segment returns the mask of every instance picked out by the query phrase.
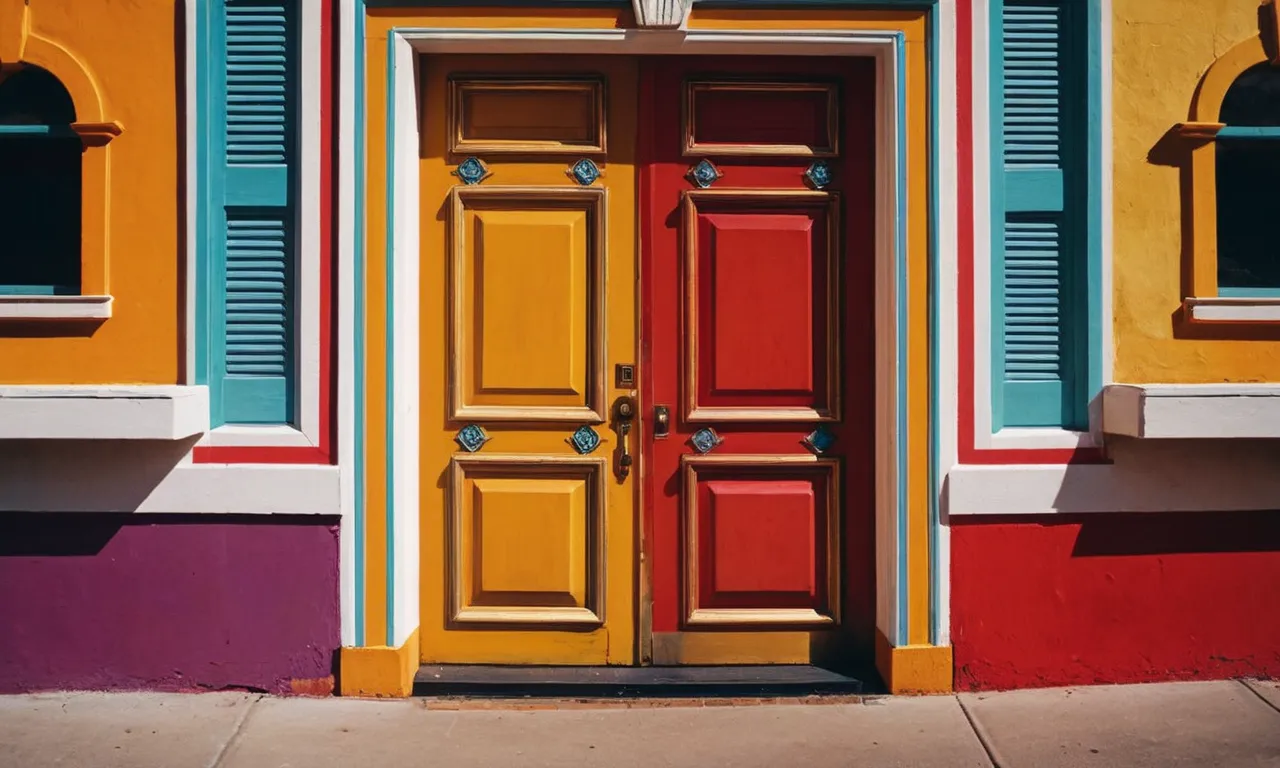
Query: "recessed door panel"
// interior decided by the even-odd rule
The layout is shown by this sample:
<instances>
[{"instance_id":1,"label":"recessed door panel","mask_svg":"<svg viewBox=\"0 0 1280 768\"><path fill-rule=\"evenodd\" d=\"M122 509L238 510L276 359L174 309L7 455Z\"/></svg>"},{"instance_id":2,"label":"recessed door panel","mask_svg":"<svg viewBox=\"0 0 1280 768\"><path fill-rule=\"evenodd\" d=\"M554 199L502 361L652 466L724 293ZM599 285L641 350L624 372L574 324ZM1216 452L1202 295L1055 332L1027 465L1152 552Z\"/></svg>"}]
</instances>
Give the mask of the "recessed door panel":
<instances>
[{"instance_id":1,"label":"recessed door panel","mask_svg":"<svg viewBox=\"0 0 1280 768\"><path fill-rule=\"evenodd\" d=\"M835 460L810 461L806 456L685 456L682 463L686 550L684 579L687 586L685 624L693 626L793 628L834 624L838 619L839 550L838 544L839 484Z\"/></svg>"},{"instance_id":2,"label":"recessed door panel","mask_svg":"<svg viewBox=\"0 0 1280 768\"><path fill-rule=\"evenodd\" d=\"M685 370L686 418L692 421L761 421L834 420L839 418L839 330L837 320L838 287L839 195L834 192L775 190L688 190L682 196L685 265L686 351Z\"/></svg>"},{"instance_id":3,"label":"recessed door panel","mask_svg":"<svg viewBox=\"0 0 1280 768\"><path fill-rule=\"evenodd\" d=\"M643 256L647 305L645 374L648 566L652 575L652 658L655 664L854 663L872 656L874 623L873 518L874 492L874 62L857 58L758 60L735 57L684 57L646 62L642 87L652 118L642 121L641 146L647 149L642 180Z\"/></svg>"},{"instance_id":4,"label":"recessed door panel","mask_svg":"<svg viewBox=\"0 0 1280 768\"><path fill-rule=\"evenodd\" d=\"M451 376L452 418L506 421L527 419L602 422L605 410L604 338L605 292L605 192L604 188L456 187L451 193L453 283L450 297L453 342Z\"/></svg>"},{"instance_id":5,"label":"recessed door panel","mask_svg":"<svg viewBox=\"0 0 1280 768\"><path fill-rule=\"evenodd\" d=\"M452 544L449 576L453 622L494 625L519 624L566 624L598 626L603 622L603 583L607 465L604 458L469 456L452 459L450 483L455 490L448 510Z\"/></svg>"},{"instance_id":6,"label":"recessed door panel","mask_svg":"<svg viewBox=\"0 0 1280 768\"><path fill-rule=\"evenodd\" d=\"M617 57L429 56L422 58L421 263L422 564L420 649L423 662L514 664L629 664L635 660L636 477L620 458L636 438L615 404L636 396L634 381L615 381L615 365L636 365L635 61Z\"/></svg>"}]
</instances>

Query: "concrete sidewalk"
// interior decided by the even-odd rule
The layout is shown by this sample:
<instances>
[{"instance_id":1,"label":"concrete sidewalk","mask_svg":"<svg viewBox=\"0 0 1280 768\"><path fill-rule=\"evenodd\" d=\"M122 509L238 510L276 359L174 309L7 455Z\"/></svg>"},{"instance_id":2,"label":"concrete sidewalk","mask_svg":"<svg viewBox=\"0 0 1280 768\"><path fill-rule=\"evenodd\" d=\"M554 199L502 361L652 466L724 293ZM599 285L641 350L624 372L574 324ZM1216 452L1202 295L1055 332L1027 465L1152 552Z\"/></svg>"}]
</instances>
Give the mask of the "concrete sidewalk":
<instances>
[{"instance_id":1,"label":"concrete sidewalk","mask_svg":"<svg viewBox=\"0 0 1280 768\"><path fill-rule=\"evenodd\" d=\"M655 768L659 766L769 766L1004 766L1129 766L1280 766L1280 682L1216 682L1060 689L920 698L869 698L859 702L727 705L723 702L569 702L399 701L281 698L242 694L48 694L0 697L0 766L30 768L45 766L204 768L208 766L322 768L326 766L595 766Z\"/></svg>"}]
</instances>

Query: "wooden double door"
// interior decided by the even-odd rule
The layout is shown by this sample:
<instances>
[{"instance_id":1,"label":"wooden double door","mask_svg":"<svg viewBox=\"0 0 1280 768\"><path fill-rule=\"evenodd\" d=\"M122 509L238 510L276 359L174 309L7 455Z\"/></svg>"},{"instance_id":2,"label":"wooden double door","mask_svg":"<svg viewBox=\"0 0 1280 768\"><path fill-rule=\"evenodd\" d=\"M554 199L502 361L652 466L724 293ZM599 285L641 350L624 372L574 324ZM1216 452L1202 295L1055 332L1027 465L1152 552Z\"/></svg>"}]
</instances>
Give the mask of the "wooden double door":
<instances>
[{"instance_id":1,"label":"wooden double door","mask_svg":"<svg viewBox=\"0 0 1280 768\"><path fill-rule=\"evenodd\" d=\"M537 664L837 663L871 656L873 631L874 65L870 60L799 58L438 56L424 59L422 73L422 524L421 645L423 662Z\"/></svg>"}]
</instances>

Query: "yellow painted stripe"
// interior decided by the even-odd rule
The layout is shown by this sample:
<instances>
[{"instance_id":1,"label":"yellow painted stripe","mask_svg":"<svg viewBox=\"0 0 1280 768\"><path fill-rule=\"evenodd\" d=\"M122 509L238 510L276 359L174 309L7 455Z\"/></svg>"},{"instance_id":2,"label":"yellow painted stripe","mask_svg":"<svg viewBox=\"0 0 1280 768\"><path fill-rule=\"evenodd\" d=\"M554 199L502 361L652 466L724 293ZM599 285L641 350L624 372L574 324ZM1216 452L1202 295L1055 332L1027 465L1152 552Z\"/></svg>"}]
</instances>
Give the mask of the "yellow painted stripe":
<instances>
[{"instance_id":1,"label":"yellow painted stripe","mask_svg":"<svg viewBox=\"0 0 1280 768\"><path fill-rule=\"evenodd\" d=\"M385 187L386 155L385 140L386 47L384 39L374 39L367 44L365 65L370 85L365 89L367 122L366 134L371 140L366 169L367 219L366 230L366 413L365 426L366 505L365 640L368 646L387 645L387 582L386 557L388 534L386 523L386 342L385 313L386 301L385 266L386 262L385 221L386 212Z\"/></svg>"}]
</instances>

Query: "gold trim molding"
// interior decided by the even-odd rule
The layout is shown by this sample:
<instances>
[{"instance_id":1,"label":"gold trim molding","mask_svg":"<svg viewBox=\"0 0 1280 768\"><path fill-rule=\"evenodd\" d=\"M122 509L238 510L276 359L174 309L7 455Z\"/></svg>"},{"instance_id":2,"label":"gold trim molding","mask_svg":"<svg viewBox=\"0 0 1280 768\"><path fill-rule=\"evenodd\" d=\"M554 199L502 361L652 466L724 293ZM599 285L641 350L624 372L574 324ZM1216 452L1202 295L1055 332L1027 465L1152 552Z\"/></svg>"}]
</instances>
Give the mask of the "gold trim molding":
<instances>
[{"instance_id":1,"label":"gold trim molding","mask_svg":"<svg viewBox=\"0 0 1280 768\"><path fill-rule=\"evenodd\" d=\"M833 627L839 624L841 599L840 514L842 503L838 460L798 454L794 455L685 455L681 457L682 493L685 538L683 575L686 625L693 628L740 627L789 629ZM825 583L827 603L826 612L810 608L702 608L699 598L698 474L700 470L712 471L735 470L751 472L753 476L770 475L787 478L809 475L825 477L826 498L818 501L822 519L818 524L824 530L826 563Z\"/></svg>"},{"instance_id":2,"label":"gold trim molding","mask_svg":"<svg viewBox=\"0 0 1280 768\"><path fill-rule=\"evenodd\" d=\"M754 81L692 79L684 82L682 106L683 137L682 152L684 156L792 156L822 158L836 157L839 153L840 117L839 84L835 82ZM698 142L697 117L697 102L699 95L716 92L739 92L763 94L776 93L817 93L826 95L826 140L822 145L742 143L706 144Z\"/></svg>"},{"instance_id":3,"label":"gold trim molding","mask_svg":"<svg viewBox=\"0 0 1280 768\"><path fill-rule=\"evenodd\" d=\"M841 375L840 258L842 237L839 192L768 189L761 190L685 190L681 202L684 232L685 315L683 388L685 419L691 422L833 422L841 419ZM827 328L826 349L815 351L826 355L826 380L817 383L827 391L815 391L815 399L826 407L758 406L709 406L699 403L699 330L698 215L702 212L699 207L703 202L741 206L744 212L749 212L750 207L812 209L826 207L826 271L826 320Z\"/></svg>"},{"instance_id":4,"label":"gold trim molding","mask_svg":"<svg viewBox=\"0 0 1280 768\"><path fill-rule=\"evenodd\" d=\"M598 76L585 77L547 75L543 76L459 75L448 79L448 97L450 105L447 122L448 150L453 155L483 154L552 155L604 154L607 150L607 88L605 78ZM527 140L465 139L467 117L466 100L469 95L485 93L524 92L532 95L557 93L584 94L591 100L591 122L588 126L594 135L590 141L582 143L560 140Z\"/></svg>"},{"instance_id":5,"label":"gold trim molding","mask_svg":"<svg viewBox=\"0 0 1280 768\"><path fill-rule=\"evenodd\" d=\"M606 389L607 327L607 235L606 228L607 190L601 187L473 186L454 186L450 194L450 278L449 315L450 319L448 377L450 390L449 417L452 421L476 421L538 423L604 423L607 419ZM466 320L467 272L465 212L483 206L488 208L501 204L514 206L504 210L585 210L590 217L589 254L587 349L585 406L491 405L468 404L470 378L474 373L463 369L468 330Z\"/></svg>"},{"instance_id":6,"label":"gold trim molding","mask_svg":"<svg viewBox=\"0 0 1280 768\"><path fill-rule=\"evenodd\" d=\"M446 535L449 543L447 571L450 619L454 624L517 625L567 625L595 627L603 625L605 620L606 526L608 460L603 457L584 457L549 455L493 455L456 455L450 460L448 499L446 510ZM466 555L464 536L466 505L462 497L467 479L511 479L531 478L584 480L588 486L585 566L586 574L586 605L579 607L537 606L478 606L470 604L466 588L472 581L462 570L472 559Z\"/></svg>"}]
</instances>

